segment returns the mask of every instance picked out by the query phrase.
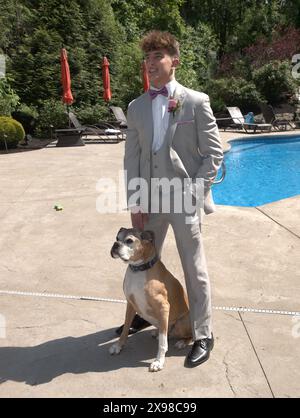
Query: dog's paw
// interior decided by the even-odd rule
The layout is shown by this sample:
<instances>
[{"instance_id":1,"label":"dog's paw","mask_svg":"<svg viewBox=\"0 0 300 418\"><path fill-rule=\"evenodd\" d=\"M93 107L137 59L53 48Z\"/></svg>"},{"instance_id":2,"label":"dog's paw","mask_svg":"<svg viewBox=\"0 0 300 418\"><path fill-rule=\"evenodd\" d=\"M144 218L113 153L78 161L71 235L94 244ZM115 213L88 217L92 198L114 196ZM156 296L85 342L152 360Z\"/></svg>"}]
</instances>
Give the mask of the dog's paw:
<instances>
[{"instance_id":1,"label":"dog's paw","mask_svg":"<svg viewBox=\"0 0 300 418\"><path fill-rule=\"evenodd\" d=\"M184 348L189 345L189 341L185 339L180 339L182 340L178 340L175 344L175 346L174 344L175 348L180 350Z\"/></svg>"},{"instance_id":2,"label":"dog's paw","mask_svg":"<svg viewBox=\"0 0 300 418\"><path fill-rule=\"evenodd\" d=\"M149 367L149 371L152 372L156 372L162 370L164 365L164 360L160 360L156 359L157 360L153 361Z\"/></svg>"},{"instance_id":3,"label":"dog's paw","mask_svg":"<svg viewBox=\"0 0 300 418\"><path fill-rule=\"evenodd\" d=\"M121 352L122 348L118 342L114 343L109 349L109 352L111 355L118 354Z\"/></svg>"}]
</instances>

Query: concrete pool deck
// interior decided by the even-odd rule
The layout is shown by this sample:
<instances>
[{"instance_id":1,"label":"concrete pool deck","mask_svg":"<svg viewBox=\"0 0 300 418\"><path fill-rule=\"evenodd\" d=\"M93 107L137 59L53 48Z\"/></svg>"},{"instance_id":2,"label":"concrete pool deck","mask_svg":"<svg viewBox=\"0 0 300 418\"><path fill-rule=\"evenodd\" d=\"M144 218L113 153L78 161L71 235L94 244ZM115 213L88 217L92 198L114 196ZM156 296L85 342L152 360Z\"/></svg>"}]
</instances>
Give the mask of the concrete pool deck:
<instances>
[{"instance_id":1,"label":"concrete pool deck","mask_svg":"<svg viewBox=\"0 0 300 418\"><path fill-rule=\"evenodd\" d=\"M80 296L124 300L122 283L125 267L121 262L110 257L110 248L119 228L129 226L129 213L99 214L96 210L96 201L100 193L96 188L97 180L104 177L117 179L122 166L124 144L90 144L83 147L56 148L52 146L36 150L0 155L0 243L1 251L0 274L0 397L168 397L177 398L200 397L300 397L300 319L291 313L299 310L300 291L299 278L300 196L255 208L219 206L217 212L204 218L203 233L213 295L215 347L208 362L194 369L185 369L183 363L187 350L176 351L171 341L164 370L158 373L148 373L147 368L156 353L156 341L151 338L149 329L130 337L127 346L118 357L110 357L108 349L115 337L114 329L123 322L125 304L112 301L79 300ZM177 254L172 230L169 230L162 257L168 268L184 283L183 275ZM220 131L224 146L230 138L261 136ZM52 295L78 296L74 298L44 297L40 295L27 295L31 292ZM263 309L271 311L283 311L291 314L263 313ZM63 205L63 211L54 211L55 204ZM254 310L247 312L239 307L250 308Z\"/></svg>"}]
</instances>

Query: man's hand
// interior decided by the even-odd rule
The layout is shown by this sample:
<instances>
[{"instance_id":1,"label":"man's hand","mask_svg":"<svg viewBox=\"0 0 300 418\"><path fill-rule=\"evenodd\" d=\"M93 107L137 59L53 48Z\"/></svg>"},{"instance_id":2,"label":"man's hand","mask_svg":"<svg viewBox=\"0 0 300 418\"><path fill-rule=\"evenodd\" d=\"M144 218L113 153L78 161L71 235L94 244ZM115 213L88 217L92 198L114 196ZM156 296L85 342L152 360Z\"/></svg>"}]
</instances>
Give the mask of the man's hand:
<instances>
[{"instance_id":1,"label":"man's hand","mask_svg":"<svg viewBox=\"0 0 300 418\"><path fill-rule=\"evenodd\" d=\"M140 210L141 209L137 207L131 209L131 219L133 228L135 228L140 230L144 230L144 226L147 221L148 221L149 217L150 216L146 213L144 213Z\"/></svg>"}]
</instances>

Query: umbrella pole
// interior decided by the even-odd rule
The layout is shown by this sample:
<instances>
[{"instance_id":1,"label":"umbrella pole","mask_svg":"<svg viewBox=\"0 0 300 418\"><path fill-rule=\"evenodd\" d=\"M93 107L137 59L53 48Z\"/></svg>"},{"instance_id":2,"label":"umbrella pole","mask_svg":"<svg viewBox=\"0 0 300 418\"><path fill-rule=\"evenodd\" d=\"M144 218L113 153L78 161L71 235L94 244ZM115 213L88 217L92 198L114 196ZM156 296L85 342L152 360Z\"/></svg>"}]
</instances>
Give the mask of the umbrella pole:
<instances>
[{"instance_id":1,"label":"umbrella pole","mask_svg":"<svg viewBox=\"0 0 300 418\"><path fill-rule=\"evenodd\" d=\"M69 106L67 103L66 108L67 108L68 122L69 128L71 128L71 123L69 115Z\"/></svg>"}]
</instances>

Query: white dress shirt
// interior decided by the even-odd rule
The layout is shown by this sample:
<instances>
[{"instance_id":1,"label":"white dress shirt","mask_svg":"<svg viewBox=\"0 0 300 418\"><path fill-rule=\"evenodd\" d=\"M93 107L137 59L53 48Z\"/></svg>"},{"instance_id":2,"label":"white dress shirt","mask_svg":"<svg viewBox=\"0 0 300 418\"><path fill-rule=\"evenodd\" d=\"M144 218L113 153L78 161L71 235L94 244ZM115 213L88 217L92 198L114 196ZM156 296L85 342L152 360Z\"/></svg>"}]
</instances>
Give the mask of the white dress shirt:
<instances>
[{"instance_id":1,"label":"white dress shirt","mask_svg":"<svg viewBox=\"0 0 300 418\"><path fill-rule=\"evenodd\" d=\"M164 139L168 126L169 121L168 102L169 98L174 95L175 90L177 85L178 85L177 81L174 79L169 82L166 85L169 95L166 97L160 94L154 99L152 101L153 125L153 136L152 151L154 152L160 149L163 143ZM161 90L156 88L151 86L151 89L156 90Z\"/></svg>"}]
</instances>

